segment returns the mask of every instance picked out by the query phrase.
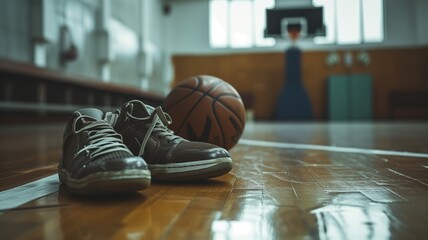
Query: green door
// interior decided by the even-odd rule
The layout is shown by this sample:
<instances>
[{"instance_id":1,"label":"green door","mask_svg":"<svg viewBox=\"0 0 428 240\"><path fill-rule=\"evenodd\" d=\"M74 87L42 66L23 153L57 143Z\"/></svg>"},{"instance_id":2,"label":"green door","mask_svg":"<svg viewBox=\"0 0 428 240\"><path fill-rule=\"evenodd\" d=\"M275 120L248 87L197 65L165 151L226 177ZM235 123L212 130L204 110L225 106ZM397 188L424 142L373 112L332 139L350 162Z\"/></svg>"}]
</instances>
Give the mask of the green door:
<instances>
[{"instance_id":1,"label":"green door","mask_svg":"<svg viewBox=\"0 0 428 240\"><path fill-rule=\"evenodd\" d=\"M372 79L370 75L366 74L355 74L353 75L333 75L328 78L328 113L329 119L333 121L350 120L372 120Z\"/></svg>"},{"instance_id":2,"label":"green door","mask_svg":"<svg viewBox=\"0 0 428 240\"><path fill-rule=\"evenodd\" d=\"M350 112L350 120L372 120L372 80L370 75L364 74L360 75L350 75L349 78L350 87L349 85L350 95L349 102L351 111Z\"/></svg>"}]
</instances>

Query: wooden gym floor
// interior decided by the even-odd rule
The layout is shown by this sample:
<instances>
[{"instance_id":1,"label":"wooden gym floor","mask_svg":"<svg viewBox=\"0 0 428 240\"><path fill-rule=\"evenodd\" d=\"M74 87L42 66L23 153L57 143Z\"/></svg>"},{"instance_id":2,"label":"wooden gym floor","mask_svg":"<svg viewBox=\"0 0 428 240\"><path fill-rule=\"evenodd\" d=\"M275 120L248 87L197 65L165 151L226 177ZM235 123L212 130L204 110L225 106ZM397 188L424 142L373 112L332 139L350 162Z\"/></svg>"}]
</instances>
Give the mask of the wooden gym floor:
<instances>
[{"instance_id":1,"label":"wooden gym floor","mask_svg":"<svg viewBox=\"0 0 428 240\"><path fill-rule=\"evenodd\" d=\"M241 143L231 150L235 166L231 173L215 179L193 183L173 184L153 183L150 188L142 192L114 197L89 198L70 195L59 183L55 175L57 162L61 151L63 125L48 125L0 127L1 170L0 177L0 239L7 239L426 239L428 232L428 123L393 123L279 124L256 123L247 125ZM27 199L35 199L20 206L14 207Z\"/></svg>"}]
</instances>

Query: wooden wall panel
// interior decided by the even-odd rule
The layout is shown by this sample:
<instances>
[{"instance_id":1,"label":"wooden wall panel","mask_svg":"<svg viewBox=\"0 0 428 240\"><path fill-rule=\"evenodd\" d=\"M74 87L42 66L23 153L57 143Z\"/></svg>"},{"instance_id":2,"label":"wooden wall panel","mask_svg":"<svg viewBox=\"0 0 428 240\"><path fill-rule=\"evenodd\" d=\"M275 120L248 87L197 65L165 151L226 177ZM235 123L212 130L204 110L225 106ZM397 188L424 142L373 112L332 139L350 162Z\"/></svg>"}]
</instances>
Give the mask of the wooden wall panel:
<instances>
[{"instance_id":1,"label":"wooden wall panel","mask_svg":"<svg viewBox=\"0 0 428 240\"><path fill-rule=\"evenodd\" d=\"M373 105L375 119L388 119L390 112L389 96L391 92L399 90L404 91L428 90L428 47L400 49L389 49L369 50L371 61L370 66L363 66L356 61L357 51L351 51L354 57L354 65L348 69L342 62L333 67L326 67L325 60L329 52L325 51L304 51L302 58L303 81L311 99L316 120L325 120L327 116L327 104L326 80L329 75L334 74L369 73L373 76ZM221 78L230 83L241 93L251 93L255 95L255 118L269 120L273 115L278 95L284 81L284 53L274 52L276 53L252 53L217 55L177 55L172 58L175 68L175 84L189 77L202 74L213 75ZM338 51L343 60L344 51Z\"/></svg>"}]
</instances>

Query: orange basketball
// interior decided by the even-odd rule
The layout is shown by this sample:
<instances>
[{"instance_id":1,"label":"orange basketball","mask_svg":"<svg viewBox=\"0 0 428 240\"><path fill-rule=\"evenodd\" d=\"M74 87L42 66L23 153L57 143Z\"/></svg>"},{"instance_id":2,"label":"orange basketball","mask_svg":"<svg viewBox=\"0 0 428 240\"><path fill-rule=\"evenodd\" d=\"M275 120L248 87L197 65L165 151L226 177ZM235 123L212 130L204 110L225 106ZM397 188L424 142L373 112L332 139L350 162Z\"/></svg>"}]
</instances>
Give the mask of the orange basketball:
<instances>
[{"instance_id":1,"label":"orange basketball","mask_svg":"<svg viewBox=\"0 0 428 240\"><path fill-rule=\"evenodd\" d=\"M176 134L186 139L193 141L208 142L222 147L226 149L232 148L238 141L242 134L245 124L245 109L240 96L236 90L228 83L216 77L204 75L189 78L177 85L168 95L163 105L163 109L172 117L172 123L170 127Z\"/></svg>"}]
</instances>

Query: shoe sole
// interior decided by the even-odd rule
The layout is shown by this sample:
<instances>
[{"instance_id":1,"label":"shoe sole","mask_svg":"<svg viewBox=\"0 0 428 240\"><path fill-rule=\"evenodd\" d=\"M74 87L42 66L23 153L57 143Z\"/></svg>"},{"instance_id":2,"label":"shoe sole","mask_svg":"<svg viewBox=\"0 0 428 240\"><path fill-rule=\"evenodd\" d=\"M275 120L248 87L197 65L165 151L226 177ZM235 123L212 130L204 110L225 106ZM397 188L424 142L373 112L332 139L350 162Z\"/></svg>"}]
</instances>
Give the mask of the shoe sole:
<instances>
[{"instance_id":1,"label":"shoe sole","mask_svg":"<svg viewBox=\"0 0 428 240\"><path fill-rule=\"evenodd\" d=\"M183 181L198 180L212 178L220 176L225 174L231 171L232 167L232 159L227 157L223 158L206 160L190 162L181 163L161 164L146 164L151 172L151 176L154 181Z\"/></svg>"},{"instance_id":2,"label":"shoe sole","mask_svg":"<svg viewBox=\"0 0 428 240\"><path fill-rule=\"evenodd\" d=\"M145 189L150 186L151 178L151 173L147 170L135 169L131 169L119 171L101 172L92 174L80 179L76 179L69 176L68 172L60 168L59 173L59 177L62 183L65 184L68 190L73 193L83 195L99 195L132 192Z\"/></svg>"}]
</instances>

